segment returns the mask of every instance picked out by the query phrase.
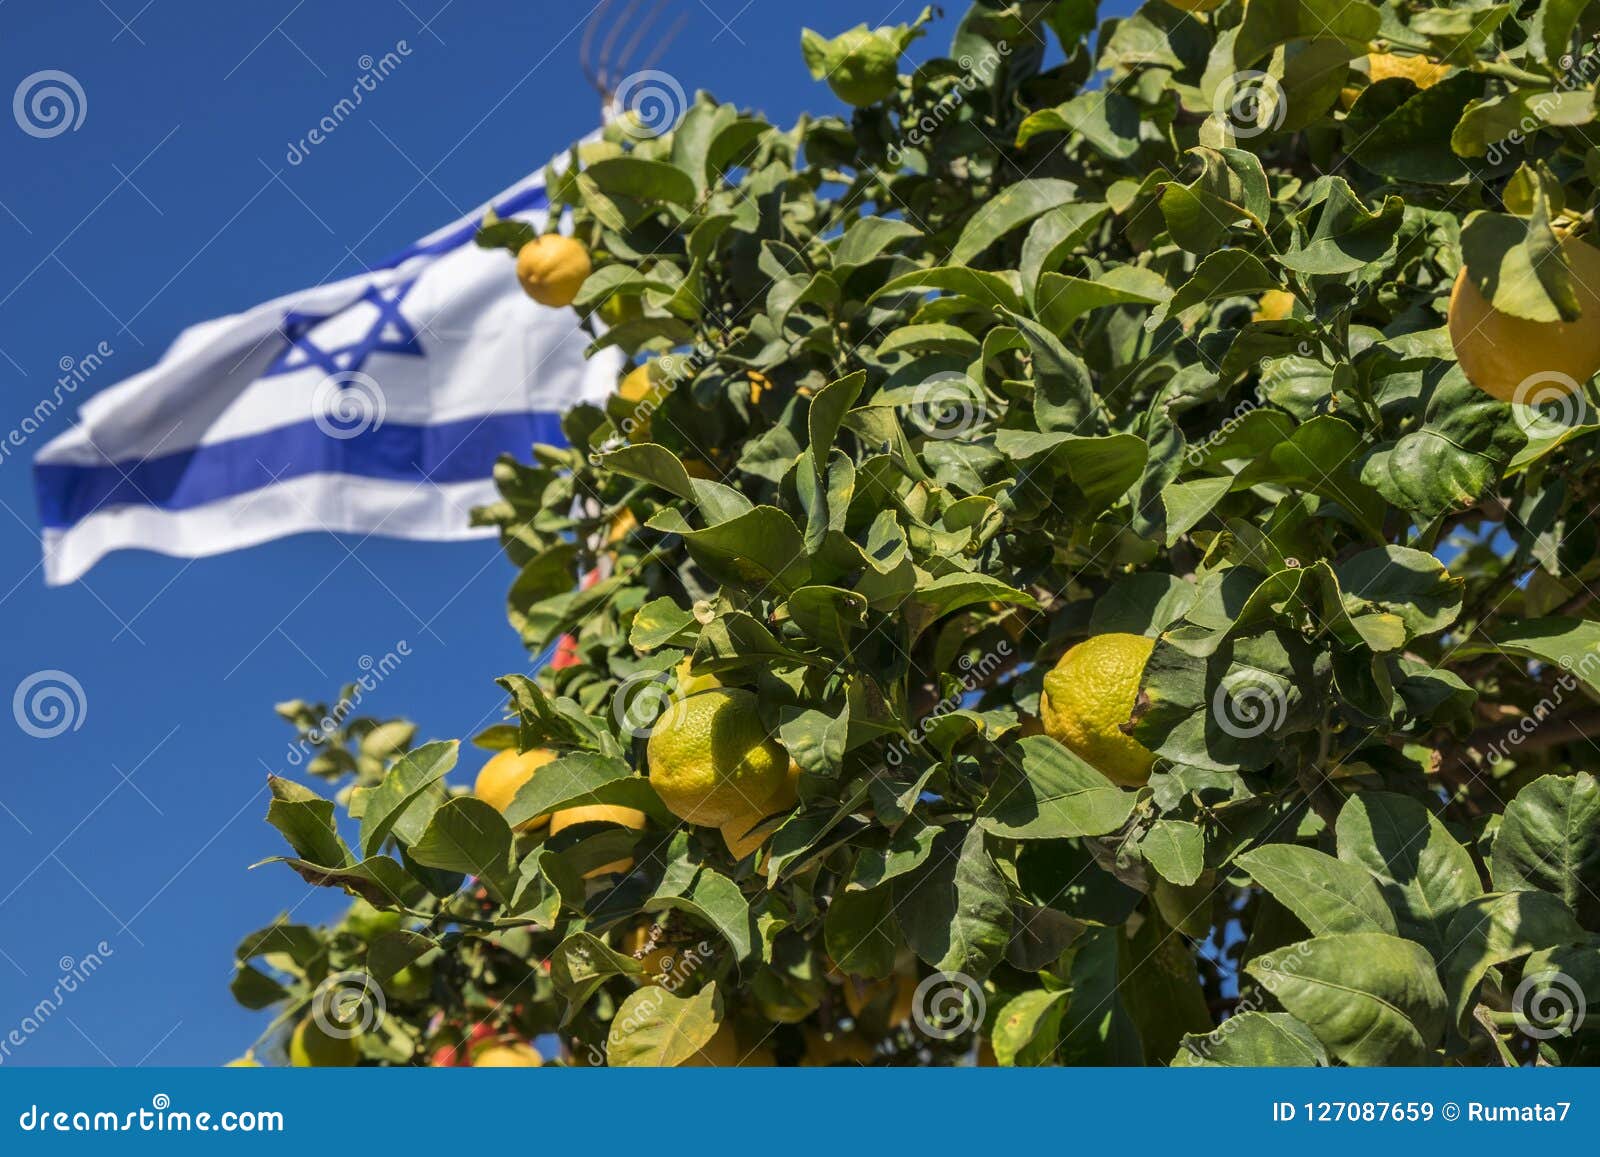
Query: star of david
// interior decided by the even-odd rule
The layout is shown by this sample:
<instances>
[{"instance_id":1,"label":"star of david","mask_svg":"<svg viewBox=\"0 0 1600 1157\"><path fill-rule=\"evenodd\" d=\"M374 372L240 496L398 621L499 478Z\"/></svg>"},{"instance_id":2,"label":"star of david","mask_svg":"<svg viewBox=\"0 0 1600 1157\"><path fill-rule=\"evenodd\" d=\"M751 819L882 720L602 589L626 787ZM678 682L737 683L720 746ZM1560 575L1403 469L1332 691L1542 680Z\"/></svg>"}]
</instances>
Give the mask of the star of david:
<instances>
[{"instance_id":1,"label":"star of david","mask_svg":"<svg viewBox=\"0 0 1600 1157\"><path fill-rule=\"evenodd\" d=\"M414 279L385 290L374 286L367 289L360 299L343 309L323 314L289 311L280 327L288 345L265 370L263 376L287 374L312 366L319 367L330 375L359 372L372 354L379 352L418 357L426 356L415 330L400 311L400 305L415 283ZM377 308L378 316L364 334L350 344L325 349L316 342L314 333L322 324L362 302L369 302Z\"/></svg>"}]
</instances>

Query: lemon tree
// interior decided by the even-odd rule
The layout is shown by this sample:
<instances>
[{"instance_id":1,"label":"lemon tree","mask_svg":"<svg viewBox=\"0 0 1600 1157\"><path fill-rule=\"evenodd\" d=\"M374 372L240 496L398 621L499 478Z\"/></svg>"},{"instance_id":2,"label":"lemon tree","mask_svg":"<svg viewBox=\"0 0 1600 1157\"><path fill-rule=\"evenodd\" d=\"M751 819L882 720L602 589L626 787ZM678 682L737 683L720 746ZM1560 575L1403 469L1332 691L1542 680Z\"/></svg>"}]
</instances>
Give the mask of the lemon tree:
<instances>
[{"instance_id":1,"label":"lemon tree","mask_svg":"<svg viewBox=\"0 0 1600 1157\"><path fill-rule=\"evenodd\" d=\"M478 735L419 743L417 725L300 702L280 706L308 754L302 772L273 778L269 816L288 870L353 897L348 915L324 928L280 918L241 940L232 991L264 1024L245 1061L362 1064L1409 1065L1584 1064L1596 1059L1600 989L1600 638L1595 389L1600 343L1595 120L1600 8L1564 0L1488 5L1285 0L1158 0L1104 22L1092 0L1024 0L891 27L804 32L795 64L818 76L816 113L786 127L702 93L658 136L627 115L548 174L565 239L489 219L478 240L518 269L535 310L570 301L593 343L628 357L615 396L565 415L563 446L508 447L478 524L499 528L509 568L508 623L544 667L498 680L506 717ZM337 989L360 1031L330 1047L302 1027ZM920 37L948 39L949 54L911 62Z\"/></svg>"}]
</instances>

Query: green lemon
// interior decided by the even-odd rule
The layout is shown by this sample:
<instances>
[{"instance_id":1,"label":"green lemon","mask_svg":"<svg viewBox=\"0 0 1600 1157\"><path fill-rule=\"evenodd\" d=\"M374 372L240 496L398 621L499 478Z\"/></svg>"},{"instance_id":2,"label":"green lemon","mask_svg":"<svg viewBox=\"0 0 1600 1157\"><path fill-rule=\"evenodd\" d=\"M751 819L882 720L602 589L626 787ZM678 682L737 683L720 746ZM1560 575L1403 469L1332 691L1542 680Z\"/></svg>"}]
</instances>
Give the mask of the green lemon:
<instances>
[{"instance_id":1,"label":"green lemon","mask_svg":"<svg viewBox=\"0 0 1600 1157\"><path fill-rule=\"evenodd\" d=\"M298 1024L292 1035L289 1047L290 1063L296 1067L350 1067L356 1065L360 1058L359 1047L354 1039L329 1035L309 1015Z\"/></svg>"}]
</instances>

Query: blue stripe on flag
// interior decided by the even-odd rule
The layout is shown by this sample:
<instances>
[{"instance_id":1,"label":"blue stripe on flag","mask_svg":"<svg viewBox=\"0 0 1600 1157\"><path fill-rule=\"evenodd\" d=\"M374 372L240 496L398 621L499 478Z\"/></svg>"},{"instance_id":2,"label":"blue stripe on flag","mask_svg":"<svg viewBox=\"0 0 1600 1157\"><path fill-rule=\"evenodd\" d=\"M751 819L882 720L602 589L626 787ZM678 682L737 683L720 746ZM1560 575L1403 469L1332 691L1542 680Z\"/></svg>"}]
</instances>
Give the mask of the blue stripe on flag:
<instances>
[{"instance_id":1,"label":"blue stripe on flag","mask_svg":"<svg viewBox=\"0 0 1600 1157\"><path fill-rule=\"evenodd\" d=\"M495 460L505 452L521 452L535 442L565 444L560 415L542 411L497 414L426 426L387 423L349 439L333 438L311 421L141 461L97 465L35 463L35 480L43 527L67 529L98 510L139 504L177 512L295 478L320 473L341 474L373 479L445 484L490 478Z\"/></svg>"},{"instance_id":2,"label":"blue stripe on flag","mask_svg":"<svg viewBox=\"0 0 1600 1157\"><path fill-rule=\"evenodd\" d=\"M479 230L481 221L473 219L429 243L416 242L386 259L369 266L372 270L394 268L419 255L437 255L458 248L474 238ZM525 212L548 208L547 192L543 185L531 187L511 196L493 208L496 215L503 219Z\"/></svg>"}]
</instances>

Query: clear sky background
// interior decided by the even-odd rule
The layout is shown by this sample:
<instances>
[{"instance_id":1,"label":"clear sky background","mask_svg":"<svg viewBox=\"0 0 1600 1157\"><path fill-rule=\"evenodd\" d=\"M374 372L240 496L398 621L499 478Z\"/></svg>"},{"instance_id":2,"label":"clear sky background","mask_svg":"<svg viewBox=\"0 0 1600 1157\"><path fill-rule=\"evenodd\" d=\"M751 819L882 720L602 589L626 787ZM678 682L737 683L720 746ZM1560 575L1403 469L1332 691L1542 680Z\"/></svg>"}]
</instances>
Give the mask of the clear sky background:
<instances>
[{"instance_id":1,"label":"clear sky background","mask_svg":"<svg viewBox=\"0 0 1600 1157\"><path fill-rule=\"evenodd\" d=\"M286 762L291 731L271 710L283 698L327 698L404 640L411 654L361 709L417 719L420 739L466 737L500 716L503 697L492 678L530 665L502 609L512 572L493 542L441 545L307 535L195 563L136 552L113 555L72 588L43 586L29 466L35 450L66 429L83 399L154 362L181 328L314 284L351 275L494 195L598 124L598 99L582 78L577 54L589 0L496 4L463 0L0 0L0 98L43 68L70 72L87 98L79 129L37 140L0 115L0 439L55 390L58 377L104 344L112 352L29 444L0 458L0 705L37 671L64 670L82 685L85 707L74 731L33 739L0 711L0 1046L3 1065L213 1065L241 1053L268 1019L236 1007L227 991L237 939L284 911L313 922L341 911L343 896L303 885L286 867L246 868L284 846L264 821L268 772L300 775ZM805 72L798 47L802 22L830 35L852 24L908 21L921 2L669 0L644 46L681 16L682 30L658 64L690 91L702 87L787 125L801 110L832 111L837 102ZM285 155L345 95L368 64L405 41L411 53L337 130L296 166ZM20 1045L5 1041L91 952L104 964ZM944 50L963 5L957 1L912 58ZM458 779L472 776L483 757L469 748ZM633 32L652 2L641 0L623 36Z\"/></svg>"}]
</instances>

